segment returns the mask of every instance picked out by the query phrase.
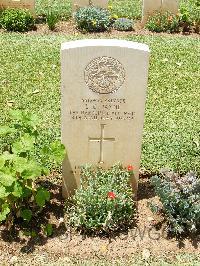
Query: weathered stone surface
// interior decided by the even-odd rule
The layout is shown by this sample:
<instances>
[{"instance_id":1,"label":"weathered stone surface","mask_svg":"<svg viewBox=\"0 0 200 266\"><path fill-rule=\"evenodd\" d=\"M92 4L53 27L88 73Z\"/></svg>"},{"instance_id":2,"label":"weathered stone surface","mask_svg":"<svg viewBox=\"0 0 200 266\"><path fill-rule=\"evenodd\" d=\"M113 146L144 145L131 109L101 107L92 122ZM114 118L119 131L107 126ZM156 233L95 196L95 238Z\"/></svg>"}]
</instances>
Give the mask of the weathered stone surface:
<instances>
[{"instance_id":1,"label":"weathered stone surface","mask_svg":"<svg viewBox=\"0 0 200 266\"><path fill-rule=\"evenodd\" d=\"M80 176L80 166L87 163L91 164L100 165L105 168L109 167L118 162L122 162L124 166L131 164L135 166L135 178L132 183L136 189L140 163L141 145L144 116L149 59L149 49L147 45L133 42L117 40L99 40L87 40L75 41L62 44L61 52L62 80L61 84L62 90L62 141L67 150L68 156L63 163L63 194L66 198L79 186Z\"/></svg>"},{"instance_id":2,"label":"weathered stone surface","mask_svg":"<svg viewBox=\"0 0 200 266\"><path fill-rule=\"evenodd\" d=\"M143 0L142 22L143 26L146 22L149 16L150 16L156 11L161 11L163 12L168 11L174 14L178 14L179 2L178 0Z\"/></svg>"},{"instance_id":3,"label":"weathered stone surface","mask_svg":"<svg viewBox=\"0 0 200 266\"><path fill-rule=\"evenodd\" d=\"M35 0L0 0L0 7L3 8L16 8L29 9L33 15L34 13L35 15Z\"/></svg>"}]
</instances>

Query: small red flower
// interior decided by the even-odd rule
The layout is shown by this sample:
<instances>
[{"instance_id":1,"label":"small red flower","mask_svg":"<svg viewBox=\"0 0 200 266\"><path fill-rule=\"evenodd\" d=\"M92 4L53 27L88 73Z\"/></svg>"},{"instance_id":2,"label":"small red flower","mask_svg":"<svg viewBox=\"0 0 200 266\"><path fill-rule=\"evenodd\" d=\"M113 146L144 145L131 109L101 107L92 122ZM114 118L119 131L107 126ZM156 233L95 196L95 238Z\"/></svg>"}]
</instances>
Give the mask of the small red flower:
<instances>
[{"instance_id":1,"label":"small red flower","mask_svg":"<svg viewBox=\"0 0 200 266\"><path fill-rule=\"evenodd\" d=\"M128 165L127 169L129 170L127 171L133 171L134 169L135 168L131 165Z\"/></svg>"},{"instance_id":2,"label":"small red flower","mask_svg":"<svg viewBox=\"0 0 200 266\"><path fill-rule=\"evenodd\" d=\"M115 193L113 192L108 192L107 196L108 196L109 199L115 199L116 197Z\"/></svg>"}]
</instances>

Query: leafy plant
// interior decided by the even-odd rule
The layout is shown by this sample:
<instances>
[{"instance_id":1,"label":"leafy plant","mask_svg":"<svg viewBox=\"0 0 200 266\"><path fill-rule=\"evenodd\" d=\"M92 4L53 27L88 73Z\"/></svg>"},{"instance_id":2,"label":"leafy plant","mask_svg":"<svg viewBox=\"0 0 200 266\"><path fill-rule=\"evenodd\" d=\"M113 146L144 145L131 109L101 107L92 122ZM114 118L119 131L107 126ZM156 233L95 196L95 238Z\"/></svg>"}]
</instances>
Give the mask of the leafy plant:
<instances>
[{"instance_id":1,"label":"leafy plant","mask_svg":"<svg viewBox=\"0 0 200 266\"><path fill-rule=\"evenodd\" d=\"M113 25L113 28L119 31L129 31L133 30L133 21L129 19L125 18L118 18L120 19L116 19Z\"/></svg>"},{"instance_id":2,"label":"leafy plant","mask_svg":"<svg viewBox=\"0 0 200 266\"><path fill-rule=\"evenodd\" d=\"M46 21L49 28L49 29L53 31L55 29L56 25L56 24L59 20L59 16L57 12L54 11L49 9L46 16Z\"/></svg>"},{"instance_id":3,"label":"leafy plant","mask_svg":"<svg viewBox=\"0 0 200 266\"><path fill-rule=\"evenodd\" d=\"M74 16L78 29L83 30L90 32L99 32L108 30L110 26L111 22L110 18L110 14L108 10L102 8L91 6L87 6L89 7L85 7L78 9Z\"/></svg>"},{"instance_id":4,"label":"leafy plant","mask_svg":"<svg viewBox=\"0 0 200 266\"><path fill-rule=\"evenodd\" d=\"M199 33L200 23L200 4L199 0L197 0L190 4L182 3L180 7L180 24L183 29L183 32L191 31L192 29L193 28L195 32Z\"/></svg>"},{"instance_id":5,"label":"leafy plant","mask_svg":"<svg viewBox=\"0 0 200 266\"><path fill-rule=\"evenodd\" d=\"M2 28L7 29L5 30L12 31L25 32L31 30L35 27L35 22L33 17L29 11L24 9L16 9L8 8L3 11L1 15L1 24Z\"/></svg>"},{"instance_id":6,"label":"leafy plant","mask_svg":"<svg viewBox=\"0 0 200 266\"><path fill-rule=\"evenodd\" d=\"M130 183L130 179L133 174L132 168L129 165L129 170L123 168L121 165L118 164L107 170L99 168L96 169L91 166L82 167L81 172L81 184L80 188L76 190L74 197L72 199L71 206L67 204L67 215L69 224L79 230L96 233L106 232L107 233L117 230L132 223L135 212L135 207L133 199L132 190Z\"/></svg>"},{"instance_id":7,"label":"leafy plant","mask_svg":"<svg viewBox=\"0 0 200 266\"><path fill-rule=\"evenodd\" d=\"M185 32L190 30L192 25L192 21L190 13L188 9L184 7L182 7L181 9L180 7L180 12L179 16L180 22L180 26L183 28L183 32Z\"/></svg>"},{"instance_id":8,"label":"leafy plant","mask_svg":"<svg viewBox=\"0 0 200 266\"><path fill-rule=\"evenodd\" d=\"M200 227L200 181L194 173L190 172L183 176L179 176L179 175L173 172L168 171L164 171L158 176L154 176L151 180L154 187L156 193L159 197L162 204L164 214L165 214L169 224L170 231L178 235L179 234L190 232L196 232Z\"/></svg>"},{"instance_id":9,"label":"leafy plant","mask_svg":"<svg viewBox=\"0 0 200 266\"><path fill-rule=\"evenodd\" d=\"M53 228L52 224L48 224L44 227L43 231L44 230L45 235L49 237L50 236L52 236L53 232Z\"/></svg>"},{"instance_id":10,"label":"leafy plant","mask_svg":"<svg viewBox=\"0 0 200 266\"><path fill-rule=\"evenodd\" d=\"M5 220L9 226L13 224L14 218L21 217L24 221L29 222L37 213L41 211L43 207L50 198L49 192L44 188L37 184L37 180L41 175L49 173L49 170L45 168L45 166L39 163L35 157L35 150L37 146L37 139L39 135L39 131L37 126L38 122L38 118L33 114L18 110L12 110L10 113L14 123L9 126L0 126L0 138L7 138L7 141L0 156L0 222ZM52 159L57 163L62 161L65 152L63 146L57 141L46 146L44 146L41 152L41 156L44 154Z\"/></svg>"},{"instance_id":11,"label":"leafy plant","mask_svg":"<svg viewBox=\"0 0 200 266\"><path fill-rule=\"evenodd\" d=\"M169 12L163 12L165 13L160 12L156 12L155 14L149 17L145 26L150 31L159 33L160 32L171 32L169 33L178 32L179 30L179 17Z\"/></svg>"}]
</instances>

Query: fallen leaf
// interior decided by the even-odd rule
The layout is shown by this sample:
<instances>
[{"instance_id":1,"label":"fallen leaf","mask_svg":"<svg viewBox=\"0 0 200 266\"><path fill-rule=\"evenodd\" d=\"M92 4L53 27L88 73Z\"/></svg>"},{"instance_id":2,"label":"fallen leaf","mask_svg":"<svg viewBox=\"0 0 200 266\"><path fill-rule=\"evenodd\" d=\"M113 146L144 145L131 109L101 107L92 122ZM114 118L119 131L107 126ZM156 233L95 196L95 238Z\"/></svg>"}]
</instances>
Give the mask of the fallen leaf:
<instances>
[{"instance_id":1,"label":"fallen leaf","mask_svg":"<svg viewBox=\"0 0 200 266\"><path fill-rule=\"evenodd\" d=\"M144 249L142 253L142 257L144 260L148 260L151 255L150 251L148 249Z\"/></svg>"},{"instance_id":2,"label":"fallen leaf","mask_svg":"<svg viewBox=\"0 0 200 266\"><path fill-rule=\"evenodd\" d=\"M163 61L164 63L169 61L168 58L164 58Z\"/></svg>"},{"instance_id":3,"label":"fallen leaf","mask_svg":"<svg viewBox=\"0 0 200 266\"><path fill-rule=\"evenodd\" d=\"M7 106L12 107L14 103L14 101L7 101Z\"/></svg>"},{"instance_id":4,"label":"fallen leaf","mask_svg":"<svg viewBox=\"0 0 200 266\"><path fill-rule=\"evenodd\" d=\"M107 252L108 250L108 249L107 245L102 245L100 250L102 251L100 252Z\"/></svg>"},{"instance_id":5,"label":"fallen leaf","mask_svg":"<svg viewBox=\"0 0 200 266\"><path fill-rule=\"evenodd\" d=\"M176 62L177 67L178 66L182 66L182 63L180 62Z\"/></svg>"},{"instance_id":6,"label":"fallen leaf","mask_svg":"<svg viewBox=\"0 0 200 266\"><path fill-rule=\"evenodd\" d=\"M36 94L40 92L39 90L36 90L32 92L32 94Z\"/></svg>"},{"instance_id":7,"label":"fallen leaf","mask_svg":"<svg viewBox=\"0 0 200 266\"><path fill-rule=\"evenodd\" d=\"M150 217L147 217L147 220L150 222L154 221L154 218Z\"/></svg>"}]
</instances>

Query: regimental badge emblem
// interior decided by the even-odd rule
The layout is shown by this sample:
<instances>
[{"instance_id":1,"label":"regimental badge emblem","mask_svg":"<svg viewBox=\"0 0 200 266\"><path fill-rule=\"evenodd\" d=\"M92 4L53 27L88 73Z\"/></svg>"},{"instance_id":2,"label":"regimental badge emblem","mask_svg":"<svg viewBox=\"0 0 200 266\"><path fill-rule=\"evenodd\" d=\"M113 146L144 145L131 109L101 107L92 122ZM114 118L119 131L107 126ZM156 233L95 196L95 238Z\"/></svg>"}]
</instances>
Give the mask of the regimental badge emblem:
<instances>
[{"instance_id":1,"label":"regimental badge emblem","mask_svg":"<svg viewBox=\"0 0 200 266\"><path fill-rule=\"evenodd\" d=\"M94 92L101 94L107 94L116 92L121 87L125 80L125 71L123 66L117 59L110 57L104 56L93 59L87 66L86 66L84 75L86 84L87 84L88 88L92 90Z\"/></svg>"}]
</instances>

